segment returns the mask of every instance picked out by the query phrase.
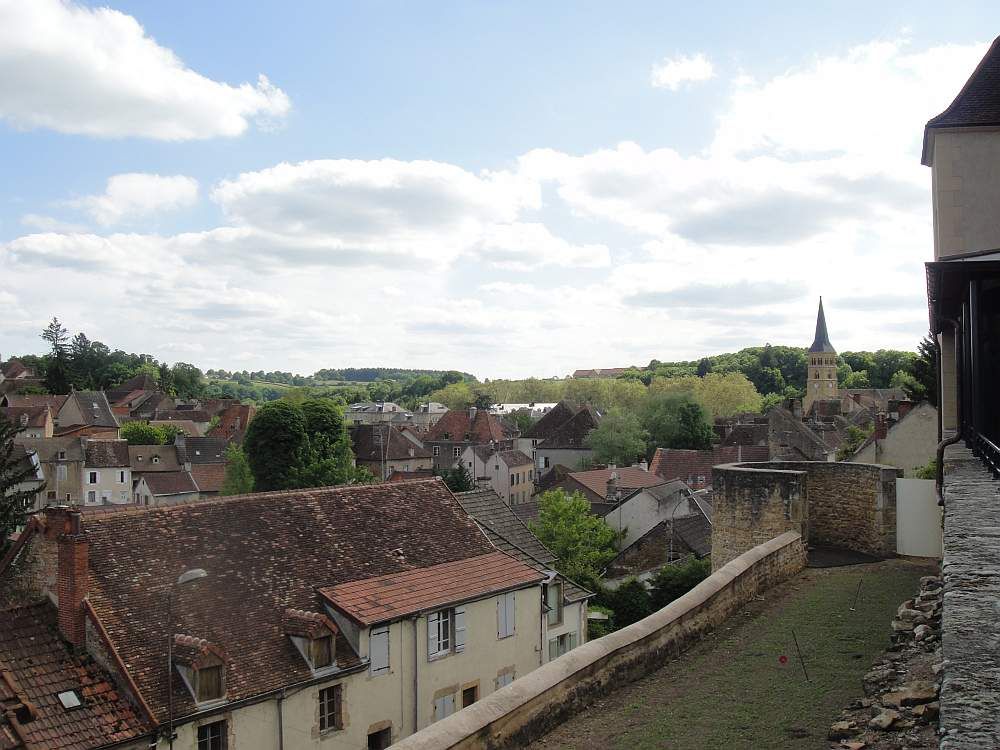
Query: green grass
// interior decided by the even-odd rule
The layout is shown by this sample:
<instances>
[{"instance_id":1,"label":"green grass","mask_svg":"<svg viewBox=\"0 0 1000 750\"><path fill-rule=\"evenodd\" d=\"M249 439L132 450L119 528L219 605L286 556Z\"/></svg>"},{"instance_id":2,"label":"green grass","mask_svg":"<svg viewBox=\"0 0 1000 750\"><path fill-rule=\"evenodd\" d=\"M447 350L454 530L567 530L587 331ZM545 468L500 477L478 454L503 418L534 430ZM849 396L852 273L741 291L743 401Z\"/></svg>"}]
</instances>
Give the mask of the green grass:
<instances>
[{"instance_id":1,"label":"green grass","mask_svg":"<svg viewBox=\"0 0 1000 750\"><path fill-rule=\"evenodd\" d=\"M889 642L889 624L898 605L917 591L919 576L928 574L928 568L897 559L872 565L807 571L730 618L714 634L650 676L619 689L596 707L585 711L547 736L539 747L552 748L581 746L628 749L711 750L738 748L798 749L830 747L825 735L843 707L862 695L861 678ZM795 631L811 681L804 676L791 631ZM864 579L857 611L850 611L861 575Z\"/></svg>"},{"instance_id":2,"label":"green grass","mask_svg":"<svg viewBox=\"0 0 1000 750\"><path fill-rule=\"evenodd\" d=\"M860 679L888 642L889 622L898 604L916 592L922 571L909 566L881 565L806 572L808 580L798 582L783 606L722 639L713 652L693 660L676 678L689 686L682 696L654 714L642 733L616 745L621 748L714 748L733 747L800 748L808 744L823 745L829 725L845 705L861 694ZM859 579L863 574L862 593L856 612L850 612ZM803 653L801 662L796 654L793 630ZM802 673L803 660L811 681ZM779 663L782 654L789 658L786 664Z\"/></svg>"}]
</instances>

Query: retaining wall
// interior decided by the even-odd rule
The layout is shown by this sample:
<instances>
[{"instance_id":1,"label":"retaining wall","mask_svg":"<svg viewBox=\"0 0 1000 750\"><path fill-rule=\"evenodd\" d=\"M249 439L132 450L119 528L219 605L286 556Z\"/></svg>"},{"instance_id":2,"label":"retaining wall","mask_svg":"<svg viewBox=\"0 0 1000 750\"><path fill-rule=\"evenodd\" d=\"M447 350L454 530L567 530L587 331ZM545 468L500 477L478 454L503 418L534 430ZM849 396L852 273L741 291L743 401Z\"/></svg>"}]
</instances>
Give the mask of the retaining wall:
<instances>
[{"instance_id":1,"label":"retaining wall","mask_svg":"<svg viewBox=\"0 0 1000 750\"><path fill-rule=\"evenodd\" d=\"M591 641L548 663L476 703L392 745L397 750L498 750L525 747L603 694L655 670L719 624L762 591L798 573L805 565L805 549L800 534L790 531L757 546L726 564L688 593L647 618L597 640Z\"/></svg>"},{"instance_id":2,"label":"retaining wall","mask_svg":"<svg viewBox=\"0 0 1000 750\"><path fill-rule=\"evenodd\" d=\"M893 467L843 462L774 461L729 464L713 468L713 565L720 565L758 543L760 538L791 530L797 530L809 544L835 546L879 557L893 556L896 552L896 479L903 472Z\"/></svg>"}]
</instances>

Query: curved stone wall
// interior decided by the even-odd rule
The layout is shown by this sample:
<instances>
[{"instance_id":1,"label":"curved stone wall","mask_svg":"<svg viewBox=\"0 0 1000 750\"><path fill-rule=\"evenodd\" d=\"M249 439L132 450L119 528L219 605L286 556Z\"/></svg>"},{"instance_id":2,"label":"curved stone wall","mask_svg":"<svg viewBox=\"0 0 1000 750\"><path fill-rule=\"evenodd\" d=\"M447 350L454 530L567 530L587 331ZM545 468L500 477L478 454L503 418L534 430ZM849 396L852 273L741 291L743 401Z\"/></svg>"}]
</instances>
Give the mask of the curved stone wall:
<instances>
[{"instance_id":1,"label":"curved stone wall","mask_svg":"<svg viewBox=\"0 0 1000 750\"><path fill-rule=\"evenodd\" d=\"M392 745L395 750L501 750L524 747L621 683L632 681L658 668L746 604L759 593L799 572L805 565L805 548L798 533L786 533L751 549L718 570L685 595L641 621L583 645L550 662L466 708Z\"/></svg>"},{"instance_id":2,"label":"curved stone wall","mask_svg":"<svg viewBox=\"0 0 1000 750\"><path fill-rule=\"evenodd\" d=\"M789 530L797 531L809 544L835 546L880 557L896 554L896 508L895 479L903 473L894 467L858 463L773 461L721 465L713 468L713 566L719 566L757 544L761 540Z\"/></svg>"}]
</instances>

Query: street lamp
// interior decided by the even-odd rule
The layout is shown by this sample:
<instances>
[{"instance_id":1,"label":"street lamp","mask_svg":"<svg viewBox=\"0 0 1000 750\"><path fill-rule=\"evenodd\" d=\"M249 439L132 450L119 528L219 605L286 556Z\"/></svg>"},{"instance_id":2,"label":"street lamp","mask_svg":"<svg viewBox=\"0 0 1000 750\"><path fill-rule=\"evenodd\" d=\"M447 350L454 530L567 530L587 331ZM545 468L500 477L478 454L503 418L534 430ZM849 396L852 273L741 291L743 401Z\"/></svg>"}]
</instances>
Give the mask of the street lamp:
<instances>
[{"instance_id":1,"label":"street lamp","mask_svg":"<svg viewBox=\"0 0 1000 750\"><path fill-rule=\"evenodd\" d=\"M173 721L173 646L174 639L173 628L173 601L175 588L195 580L207 577L208 573L204 569L194 568L186 571L180 575L175 583L170 586L167 599L168 603L167 616L168 657L167 661L168 675L168 746L172 750L175 736Z\"/></svg>"}]
</instances>

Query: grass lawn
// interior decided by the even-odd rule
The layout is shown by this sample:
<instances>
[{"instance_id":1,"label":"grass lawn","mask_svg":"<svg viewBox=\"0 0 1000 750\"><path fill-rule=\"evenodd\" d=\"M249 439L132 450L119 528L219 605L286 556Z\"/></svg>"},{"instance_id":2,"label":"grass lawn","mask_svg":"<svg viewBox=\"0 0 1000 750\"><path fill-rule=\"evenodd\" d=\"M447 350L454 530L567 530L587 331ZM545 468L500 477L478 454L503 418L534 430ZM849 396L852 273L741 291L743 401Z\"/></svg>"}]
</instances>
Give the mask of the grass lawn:
<instances>
[{"instance_id":1,"label":"grass lawn","mask_svg":"<svg viewBox=\"0 0 1000 750\"><path fill-rule=\"evenodd\" d=\"M888 645L890 620L899 604L917 592L920 578L933 570L903 559L878 563L840 568L809 569L733 616L709 637L650 676L622 688L563 725L534 745L539 748L646 748L688 750L734 748L828 748L828 727L850 701L862 695L861 679L877 655ZM791 632L796 633L810 681L804 677ZM857 611L851 612L859 579L864 577Z\"/></svg>"}]
</instances>

